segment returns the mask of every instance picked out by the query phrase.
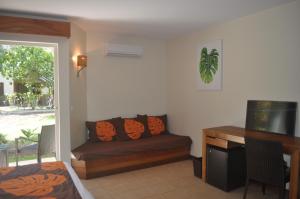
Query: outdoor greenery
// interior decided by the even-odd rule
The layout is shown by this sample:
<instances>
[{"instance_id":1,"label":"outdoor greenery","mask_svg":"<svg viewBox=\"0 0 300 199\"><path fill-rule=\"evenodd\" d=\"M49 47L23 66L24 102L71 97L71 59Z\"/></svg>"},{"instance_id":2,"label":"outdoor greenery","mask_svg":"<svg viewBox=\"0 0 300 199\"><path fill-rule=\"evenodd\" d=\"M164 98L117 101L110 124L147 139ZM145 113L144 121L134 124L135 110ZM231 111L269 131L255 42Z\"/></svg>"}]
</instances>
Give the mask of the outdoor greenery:
<instances>
[{"instance_id":1,"label":"outdoor greenery","mask_svg":"<svg viewBox=\"0 0 300 199\"><path fill-rule=\"evenodd\" d=\"M27 155L19 156L19 162L22 161L33 160L37 160L37 155L31 154L33 155ZM8 161L9 163L13 163L16 162L16 157L14 156L9 156ZM55 157L52 155L46 155L44 156L42 157L44 158Z\"/></svg>"},{"instance_id":2,"label":"outdoor greenery","mask_svg":"<svg viewBox=\"0 0 300 199\"><path fill-rule=\"evenodd\" d=\"M7 136L1 133L0 134L0 145L3 144L7 144L8 141L7 141L6 137Z\"/></svg>"},{"instance_id":3,"label":"outdoor greenery","mask_svg":"<svg viewBox=\"0 0 300 199\"><path fill-rule=\"evenodd\" d=\"M0 57L2 57L4 55L5 51L5 50L1 44L0 47Z\"/></svg>"},{"instance_id":4,"label":"outdoor greenery","mask_svg":"<svg viewBox=\"0 0 300 199\"><path fill-rule=\"evenodd\" d=\"M19 139L19 147L21 147L37 143L39 130L42 125L46 125L54 123L55 117L53 111L28 111L29 108L38 109L53 108L54 90L54 56L52 48L22 45L0 45L0 75L10 81L4 81L5 87L9 83L10 85L8 91L5 91L4 95L0 95L0 131L0 145L5 144L8 148L9 162L11 163L16 161L15 151L16 149L16 145L15 138L27 138L25 139ZM23 155L25 156L20 156L19 161L36 159L36 155ZM13 86L13 94L11 90ZM19 108L21 107L25 110Z\"/></svg>"},{"instance_id":5,"label":"outdoor greenery","mask_svg":"<svg viewBox=\"0 0 300 199\"><path fill-rule=\"evenodd\" d=\"M200 76L204 83L208 84L212 82L215 74L217 72L218 68L218 58L219 54L216 49L212 49L210 53L206 52L208 51L206 47L201 50L201 56L199 65L200 71Z\"/></svg>"},{"instance_id":6,"label":"outdoor greenery","mask_svg":"<svg viewBox=\"0 0 300 199\"><path fill-rule=\"evenodd\" d=\"M30 144L38 141L38 132L37 134L36 129L21 129L21 131L23 135L24 136L20 136L26 138L26 140L19 140L23 143L21 144ZM15 145L14 144L14 140L7 140L6 135L2 133L0 133L0 145L3 144Z\"/></svg>"},{"instance_id":7,"label":"outdoor greenery","mask_svg":"<svg viewBox=\"0 0 300 199\"><path fill-rule=\"evenodd\" d=\"M35 142L39 141L38 140L38 134L36 133L36 129L21 129L22 134L26 137L24 138L26 138Z\"/></svg>"},{"instance_id":8,"label":"outdoor greenery","mask_svg":"<svg viewBox=\"0 0 300 199\"><path fill-rule=\"evenodd\" d=\"M32 160L37 159L37 155L33 155L35 154L31 155L28 155L20 156L18 160L21 161ZM10 163L16 162L16 157L14 156L9 156L8 161Z\"/></svg>"},{"instance_id":9,"label":"outdoor greenery","mask_svg":"<svg viewBox=\"0 0 300 199\"><path fill-rule=\"evenodd\" d=\"M16 46L11 46L8 48L3 48L3 46L0 46L0 73L4 77L8 79L12 79L15 83L21 85L25 87L18 93L6 97L10 103L17 104L21 106L29 106L35 109L42 94L42 89L47 87L49 98L53 97L54 85L54 60L53 53L41 47L27 46L18 45Z\"/></svg>"}]
</instances>

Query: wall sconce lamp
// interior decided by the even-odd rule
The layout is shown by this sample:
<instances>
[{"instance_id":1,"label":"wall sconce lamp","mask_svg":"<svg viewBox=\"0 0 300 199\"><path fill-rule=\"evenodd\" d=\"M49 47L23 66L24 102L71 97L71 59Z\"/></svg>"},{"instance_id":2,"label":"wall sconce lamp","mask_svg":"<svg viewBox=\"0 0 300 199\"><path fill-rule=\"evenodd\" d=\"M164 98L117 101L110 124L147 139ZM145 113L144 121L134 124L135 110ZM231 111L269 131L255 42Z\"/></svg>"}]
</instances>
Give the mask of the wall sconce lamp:
<instances>
[{"instance_id":1,"label":"wall sconce lamp","mask_svg":"<svg viewBox=\"0 0 300 199\"><path fill-rule=\"evenodd\" d=\"M83 55L78 55L77 58L77 77L79 77L79 75L80 71L84 69L86 66L87 68L87 56Z\"/></svg>"}]
</instances>

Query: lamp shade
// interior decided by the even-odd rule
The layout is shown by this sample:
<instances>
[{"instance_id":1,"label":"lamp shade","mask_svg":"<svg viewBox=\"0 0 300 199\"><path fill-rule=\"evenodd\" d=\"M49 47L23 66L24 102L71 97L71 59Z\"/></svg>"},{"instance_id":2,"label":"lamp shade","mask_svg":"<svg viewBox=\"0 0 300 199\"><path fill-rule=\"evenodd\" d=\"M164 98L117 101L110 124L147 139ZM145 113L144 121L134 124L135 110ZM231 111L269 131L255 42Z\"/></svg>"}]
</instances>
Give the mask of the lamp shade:
<instances>
[{"instance_id":1,"label":"lamp shade","mask_svg":"<svg viewBox=\"0 0 300 199\"><path fill-rule=\"evenodd\" d=\"M87 56L83 55L78 55L77 58L77 66L81 68L83 68L87 66Z\"/></svg>"}]
</instances>

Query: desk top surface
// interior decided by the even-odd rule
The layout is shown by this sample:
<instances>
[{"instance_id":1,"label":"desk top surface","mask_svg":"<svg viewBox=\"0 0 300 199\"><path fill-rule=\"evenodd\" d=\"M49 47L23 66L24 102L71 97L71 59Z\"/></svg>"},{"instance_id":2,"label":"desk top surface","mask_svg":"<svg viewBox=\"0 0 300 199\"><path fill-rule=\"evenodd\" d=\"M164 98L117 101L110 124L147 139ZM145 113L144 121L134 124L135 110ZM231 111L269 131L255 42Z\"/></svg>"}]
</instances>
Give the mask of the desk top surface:
<instances>
[{"instance_id":1,"label":"desk top surface","mask_svg":"<svg viewBox=\"0 0 300 199\"><path fill-rule=\"evenodd\" d=\"M245 143L244 138L246 136L258 139L264 140L277 141L282 143L283 147L287 152L291 153L295 150L299 150L300 152L300 137L290 137L282 135L270 133L268 133L256 131L247 130L243 128L231 126L222 126L220 127L219 127L203 129L203 131L207 136L214 137L227 140L230 141L244 144Z\"/></svg>"}]
</instances>

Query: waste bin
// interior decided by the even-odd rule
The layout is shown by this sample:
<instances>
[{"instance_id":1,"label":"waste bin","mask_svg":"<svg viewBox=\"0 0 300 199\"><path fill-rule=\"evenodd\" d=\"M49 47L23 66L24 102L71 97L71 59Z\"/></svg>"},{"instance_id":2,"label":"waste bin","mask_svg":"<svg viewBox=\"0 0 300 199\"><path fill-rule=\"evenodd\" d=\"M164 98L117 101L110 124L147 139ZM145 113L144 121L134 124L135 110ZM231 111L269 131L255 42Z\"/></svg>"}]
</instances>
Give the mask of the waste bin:
<instances>
[{"instance_id":1,"label":"waste bin","mask_svg":"<svg viewBox=\"0 0 300 199\"><path fill-rule=\"evenodd\" d=\"M194 172L194 176L201 178L202 178L202 157L193 157L193 164Z\"/></svg>"}]
</instances>

